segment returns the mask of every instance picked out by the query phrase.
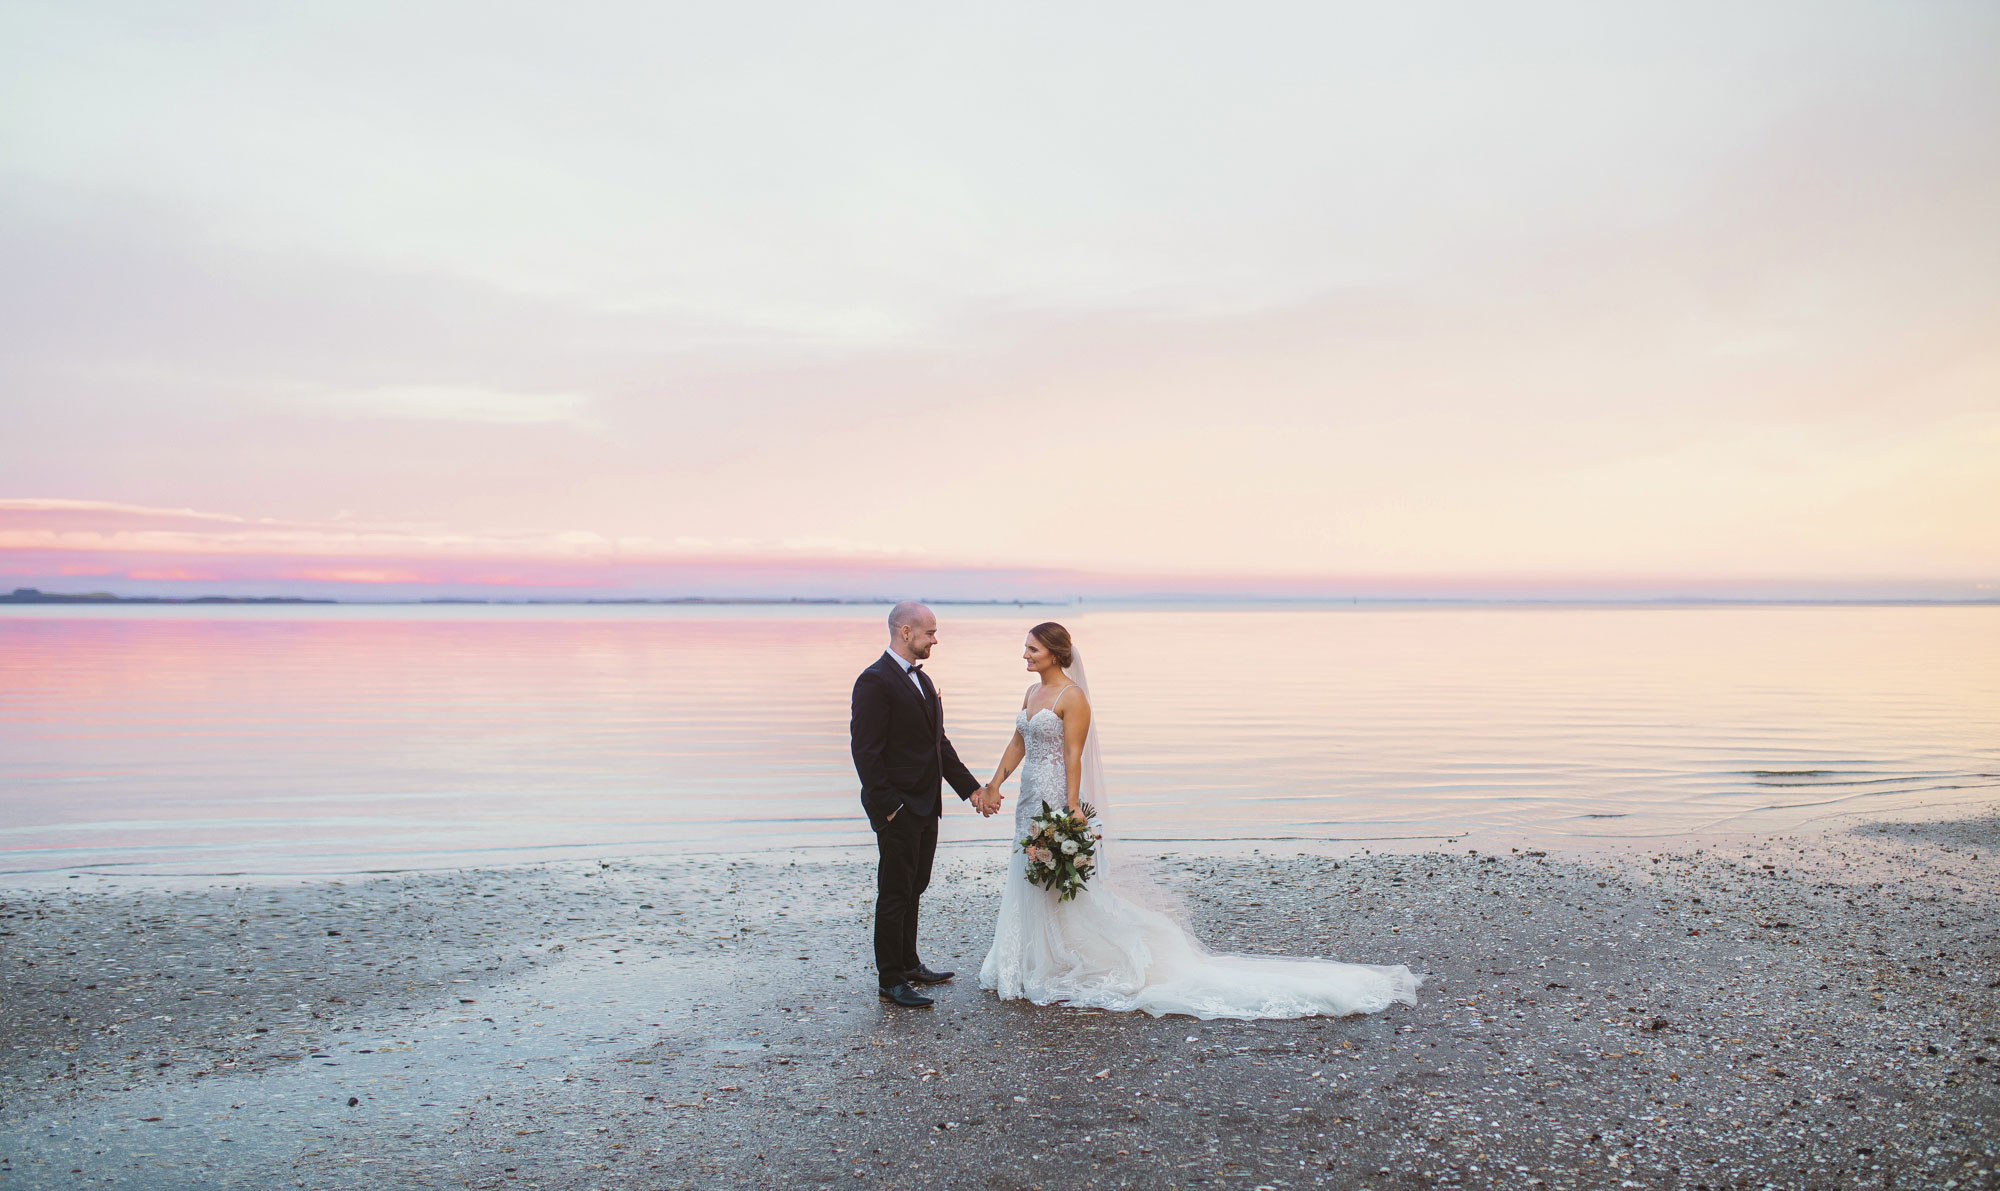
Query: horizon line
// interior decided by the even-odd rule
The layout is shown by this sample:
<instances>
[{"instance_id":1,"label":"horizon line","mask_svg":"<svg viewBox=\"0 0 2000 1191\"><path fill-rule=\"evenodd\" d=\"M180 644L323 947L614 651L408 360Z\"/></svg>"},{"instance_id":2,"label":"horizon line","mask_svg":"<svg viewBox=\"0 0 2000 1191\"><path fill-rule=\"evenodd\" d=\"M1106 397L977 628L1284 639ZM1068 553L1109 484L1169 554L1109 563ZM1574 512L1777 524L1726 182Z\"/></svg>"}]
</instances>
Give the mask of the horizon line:
<instances>
[{"instance_id":1,"label":"horizon line","mask_svg":"<svg viewBox=\"0 0 2000 1191\"><path fill-rule=\"evenodd\" d=\"M919 602L941 606L1052 607L1135 604L1406 605L1410 604L1483 605L1972 606L2000 605L2000 595L1985 597L1636 596L1294 595L1194 593L1154 593L1141 595L1077 596L1069 598L967 597L922 597ZM553 597L424 597L393 599L205 594L200 596L123 595L106 592L67 593L20 587L0 596L0 605L275 605L412 607L427 606L889 606L906 597L747 596Z\"/></svg>"}]
</instances>

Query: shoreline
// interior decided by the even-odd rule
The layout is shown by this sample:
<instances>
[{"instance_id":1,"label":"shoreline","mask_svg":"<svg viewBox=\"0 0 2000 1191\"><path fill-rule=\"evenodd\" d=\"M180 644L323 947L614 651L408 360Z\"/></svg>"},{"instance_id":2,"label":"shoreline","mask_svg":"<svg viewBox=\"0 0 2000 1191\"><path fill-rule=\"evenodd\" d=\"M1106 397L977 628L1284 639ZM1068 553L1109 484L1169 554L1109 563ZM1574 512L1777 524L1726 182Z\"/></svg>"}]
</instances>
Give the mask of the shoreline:
<instances>
[{"instance_id":1,"label":"shoreline","mask_svg":"<svg viewBox=\"0 0 2000 1191\"><path fill-rule=\"evenodd\" d=\"M1696 1186L1983 1186L2000 1177L2000 815L1979 816L1569 853L1455 837L1451 850L1384 851L1368 840L1338 856L1256 844L1230 855L1182 852L1160 866L1204 939L1219 949L1406 964L1429 975L1416 1006L1365 1018L1193 1022L1001 1003L974 986L998 888L987 847L947 851L925 905L926 959L961 972L931 1011L880 1008L865 963L872 857L734 854L285 880L178 878L174 888L133 888L111 879L0 893L0 1038L1 1186L615 1187L976 1185L1145 1187Z\"/></svg>"},{"instance_id":2,"label":"shoreline","mask_svg":"<svg viewBox=\"0 0 2000 1191\"><path fill-rule=\"evenodd\" d=\"M153 867L190 862L133 860L0 869L0 893L67 889L67 881L115 882L125 890L194 888L216 883L283 884L449 874L467 871L500 872L609 861L614 864L660 864L686 857L725 861L779 857L820 862L874 861L874 845L861 828L844 837L811 843L807 837L789 837L760 849L720 843L671 848L651 843L639 851L617 842L554 845L543 848L496 847L481 853L375 854L352 866L276 868L223 867L165 872ZM1731 830L1662 831L1616 835L1580 835L1526 827L1485 827L1466 832L1344 837L1296 835L1246 836L1127 837L1138 854L1165 860L1177 855L1233 857L1264 853L1340 858L1352 855L1408 855L1437 850L1533 853L1584 863L1670 847L1710 849L1747 845L1771 838L1863 830L1876 823L1919 824L1976 818L1997 806L1990 796L1927 804L1836 811L1806 819ZM1001 836L939 841L940 853L1006 852L1010 841ZM1741 812L1736 820L1794 807L1774 807ZM0 861L33 854L0 852ZM566 855L533 855L559 849ZM745 822L746 829L769 825Z\"/></svg>"}]
</instances>

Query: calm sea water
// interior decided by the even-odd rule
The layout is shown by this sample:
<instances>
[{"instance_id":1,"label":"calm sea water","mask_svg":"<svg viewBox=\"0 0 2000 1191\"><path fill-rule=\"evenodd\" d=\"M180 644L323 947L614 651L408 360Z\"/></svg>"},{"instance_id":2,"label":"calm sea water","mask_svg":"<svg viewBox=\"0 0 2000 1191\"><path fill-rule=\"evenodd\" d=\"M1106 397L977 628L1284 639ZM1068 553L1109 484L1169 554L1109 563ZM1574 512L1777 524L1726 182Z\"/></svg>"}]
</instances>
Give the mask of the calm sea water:
<instances>
[{"instance_id":1,"label":"calm sea water","mask_svg":"<svg viewBox=\"0 0 2000 1191\"><path fill-rule=\"evenodd\" d=\"M336 872L569 857L867 842L845 740L848 690L883 642L882 608L551 607L12 608L0 613L0 871ZM1053 614L1087 650L1108 771L1131 835L1159 839L1446 837L1488 831L1543 837L1670 837L1711 831L1779 829L1830 817L2000 806L2000 607L1386 607L942 608L942 642L929 667L947 698L947 731L982 778L1006 741L1026 678L1017 655L1027 625ZM1006 819L983 820L953 804L945 839L1003 841Z\"/></svg>"}]
</instances>

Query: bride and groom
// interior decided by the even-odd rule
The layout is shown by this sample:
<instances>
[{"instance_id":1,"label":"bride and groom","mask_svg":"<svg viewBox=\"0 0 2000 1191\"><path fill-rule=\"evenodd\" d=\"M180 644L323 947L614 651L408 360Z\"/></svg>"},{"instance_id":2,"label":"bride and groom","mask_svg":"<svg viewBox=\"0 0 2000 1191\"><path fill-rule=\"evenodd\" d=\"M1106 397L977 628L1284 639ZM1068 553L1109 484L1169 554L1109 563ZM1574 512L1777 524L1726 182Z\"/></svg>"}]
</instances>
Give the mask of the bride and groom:
<instances>
[{"instance_id":1,"label":"bride and groom","mask_svg":"<svg viewBox=\"0 0 2000 1191\"><path fill-rule=\"evenodd\" d=\"M981 967L979 984L1006 999L1206 1018L1280 1018L1378 1012L1397 1002L1413 1004L1420 979L1405 967L1352 964L1327 960L1212 953L1194 937L1139 875L1114 830L1091 720L1090 692L1079 653L1063 625L1035 625L1024 642L1023 659L1039 681L1028 689L1000 762L987 784L974 779L944 733L941 699L922 665L937 644L937 618L921 603L902 602L889 613L889 649L855 681L850 732L862 803L877 837L879 858L874 947L882 1000L910 1008L934 1003L919 988L953 978L922 963L916 949L919 901L930 880L945 782L984 816L1001 809L1004 782L1018 770L1021 780L1012 836L1018 845L1042 810L1089 807L1102 840L1088 884L1069 901L1035 885L1026 876L1027 857L1016 847L1004 886L993 941Z\"/></svg>"}]
</instances>

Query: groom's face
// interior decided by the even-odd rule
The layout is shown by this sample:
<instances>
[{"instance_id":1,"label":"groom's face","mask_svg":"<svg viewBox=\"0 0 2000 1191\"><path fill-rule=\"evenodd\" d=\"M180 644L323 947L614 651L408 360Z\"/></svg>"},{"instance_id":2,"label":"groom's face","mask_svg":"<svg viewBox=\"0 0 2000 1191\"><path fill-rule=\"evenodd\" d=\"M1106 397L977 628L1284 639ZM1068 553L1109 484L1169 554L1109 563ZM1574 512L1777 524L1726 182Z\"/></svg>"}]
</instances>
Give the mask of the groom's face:
<instances>
[{"instance_id":1,"label":"groom's face","mask_svg":"<svg viewBox=\"0 0 2000 1191\"><path fill-rule=\"evenodd\" d=\"M906 637L911 654L917 660L928 659L937 640L937 622L934 616L926 615L913 624L903 626L900 630Z\"/></svg>"}]
</instances>

